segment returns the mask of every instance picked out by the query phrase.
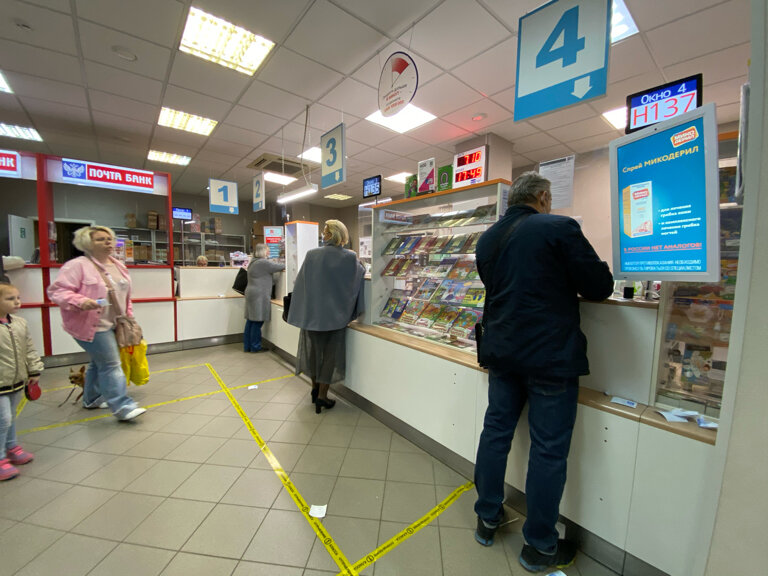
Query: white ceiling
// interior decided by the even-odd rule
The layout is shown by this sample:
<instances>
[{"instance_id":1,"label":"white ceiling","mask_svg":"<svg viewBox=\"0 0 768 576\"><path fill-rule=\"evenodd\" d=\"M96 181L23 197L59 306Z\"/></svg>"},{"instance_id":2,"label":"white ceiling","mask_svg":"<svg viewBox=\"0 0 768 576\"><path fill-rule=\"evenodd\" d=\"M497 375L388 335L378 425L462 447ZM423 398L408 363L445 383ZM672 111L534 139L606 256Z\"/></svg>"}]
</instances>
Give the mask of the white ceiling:
<instances>
[{"instance_id":1,"label":"white ceiling","mask_svg":"<svg viewBox=\"0 0 768 576\"><path fill-rule=\"evenodd\" d=\"M309 105L308 147L319 145L320 135L343 120L347 127L348 180L325 193L348 193L354 199L342 202L323 199L323 190L309 203L339 207L360 203L363 177L415 171L418 160L435 157L439 166L451 162L457 142L491 132L512 141L515 167L600 148L621 134L599 115L624 104L627 94L701 72L704 78L704 102L715 102L720 125L738 120L740 86L748 79L750 4L748 0L625 0L641 33L611 46L608 94L583 104L520 122L513 121L518 18L543 3L539 0L49 0L0 0L0 66L15 94L0 93L0 122L36 127L45 141L40 143L0 138L0 147L170 172L175 193L205 194L208 177L237 180L241 199L250 199L253 172L245 166L266 151L296 160L304 136L305 106ZM190 56L177 50L191 4L270 39L277 45L253 78ZM377 109L377 85L384 61L395 50L407 51L418 65L420 84L413 102L439 118L402 136L363 119ZM155 125L162 105L220 121L209 138ZM193 157L187 168L145 160L150 148ZM134 62L121 59L112 50L113 45L125 48L139 56ZM402 195L403 185L384 181L384 195ZM267 198L272 201L284 188L268 183ZM471 116L484 113L486 119L473 123ZM310 176L317 183L318 168Z\"/></svg>"}]
</instances>

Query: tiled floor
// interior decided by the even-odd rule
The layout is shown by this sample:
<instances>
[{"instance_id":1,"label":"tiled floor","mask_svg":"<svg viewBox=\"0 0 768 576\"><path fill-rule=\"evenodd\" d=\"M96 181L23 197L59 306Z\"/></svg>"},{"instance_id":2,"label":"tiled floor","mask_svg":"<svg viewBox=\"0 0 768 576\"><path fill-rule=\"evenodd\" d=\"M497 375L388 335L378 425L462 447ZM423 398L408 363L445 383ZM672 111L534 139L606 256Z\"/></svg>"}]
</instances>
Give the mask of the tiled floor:
<instances>
[{"instance_id":1,"label":"tiled floor","mask_svg":"<svg viewBox=\"0 0 768 576\"><path fill-rule=\"evenodd\" d=\"M22 476L0 485L0 576L157 575L311 576L339 573L334 561L294 503L207 366L187 367L208 362L230 389L246 413L307 503L329 505L323 525L352 564L422 517L467 480L373 418L341 400L334 409L317 416L309 400L309 386L273 354L243 354L239 344L149 356L153 375L148 385L129 391L144 406L163 403L132 423L118 423L112 416L33 432L29 429L104 415L106 411L87 411L69 402L59 408L67 393L67 367L45 371L42 382L46 391L40 401L25 406L17 422L22 446L36 453L35 461L21 468ZM473 491L465 493L437 519L364 570L361 574L425 576L526 575L516 560L522 541L519 521L500 533L494 546L486 549L474 541ZM574 566L565 571L568 576L611 576L611 572L580 553Z\"/></svg>"}]
</instances>

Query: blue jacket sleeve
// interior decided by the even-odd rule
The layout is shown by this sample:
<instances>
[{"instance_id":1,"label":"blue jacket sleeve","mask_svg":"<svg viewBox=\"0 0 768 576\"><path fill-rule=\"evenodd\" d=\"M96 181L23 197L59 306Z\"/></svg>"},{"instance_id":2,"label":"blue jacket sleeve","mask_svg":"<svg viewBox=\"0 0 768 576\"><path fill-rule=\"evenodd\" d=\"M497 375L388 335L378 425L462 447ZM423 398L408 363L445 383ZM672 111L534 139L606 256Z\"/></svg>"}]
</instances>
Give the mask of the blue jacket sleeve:
<instances>
[{"instance_id":1,"label":"blue jacket sleeve","mask_svg":"<svg viewBox=\"0 0 768 576\"><path fill-rule=\"evenodd\" d=\"M609 297L613 292L613 278L607 262L601 260L589 242L583 234L580 227L574 219L568 219L564 224L564 229L562 248L564 252L566 265L568 269L568 276L580 295L588 300L601 301Z\"/></svg>"}]
</instances>

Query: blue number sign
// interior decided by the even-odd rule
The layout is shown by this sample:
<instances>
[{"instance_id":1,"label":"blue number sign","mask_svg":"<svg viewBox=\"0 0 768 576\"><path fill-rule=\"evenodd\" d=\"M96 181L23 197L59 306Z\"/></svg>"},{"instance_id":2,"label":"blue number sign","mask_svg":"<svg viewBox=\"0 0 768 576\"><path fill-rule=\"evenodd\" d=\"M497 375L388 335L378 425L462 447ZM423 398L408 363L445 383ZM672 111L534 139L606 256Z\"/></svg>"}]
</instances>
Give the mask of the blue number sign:
<instances>
[{"instance_id":1,"label":"blue number sign","mask_svg":"<svg viewBox=\"0 0 768 576\"><path fill-rule=\"evenodd\" d=\"M555 0L520 18L519 23L517 77L514 116L515 121L549 112L605 94L607 81L608 56L610 45L611 0Z\"/></svg>"},{"instance_id":2,"label":"blue number sign","mask_svg":"<svg viewBox=\"0 0 768 576\"><path fill-rule=\"evenodd\" d=\"M209 211L215 213L238 214L238 204L237 183L213 179L209 179Z\"/></svg>"},{"instance_id":3,"label":"blue number sign","mask_svg":"<svg viewBox=\"0 0 768 576\"><path fill-rule=\"evenodd\" d=\"M321 136L321 188L326 189L346 181L345 131L345 127L343 123L337 126Z\"/></svg>"},{"instance_id":4,"label":"blue number sign","mask_svg":"<svg viewBox=\"0 0 768 576\"><path fill-rule=\"evenodd\" d=\"M265 191L264 172L262 171L257 174L253 179L253 211L256 212L263 210L265 207Z\"/></svg>"}]
</instances>

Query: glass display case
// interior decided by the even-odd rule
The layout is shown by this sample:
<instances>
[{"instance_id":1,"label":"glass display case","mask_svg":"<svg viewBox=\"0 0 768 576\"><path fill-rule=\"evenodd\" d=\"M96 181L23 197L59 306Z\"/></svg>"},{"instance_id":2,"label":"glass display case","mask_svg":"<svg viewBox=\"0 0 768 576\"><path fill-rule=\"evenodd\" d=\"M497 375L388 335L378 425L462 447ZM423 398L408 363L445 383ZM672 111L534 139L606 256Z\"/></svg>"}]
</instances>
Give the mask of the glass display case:
<instances>
[{"instance_id":1,"label":"glass display case","mask_svg":"<svg viewBox=\"0 0 768 576\"><path fill-rule=\"evenodd\" d=\"M474 326L481 320L486 293L475 266L475 247L482 233L496 221L506 208L510 183L503 180L495 180L465 188L402 200L375 207L373 223L371 290L372 298L372 323L450 346L474 349Z\"/></svg>"},{"instance_id":2,"label":"glass display case","mask_svg":"<svg viewBox=\"0 0 768 576\"><path fill-rule=\"evenodd\" d=\"M664 282L659 316L661 323L661 344L656 392L656 403L698 411L696 412L718 418L722 401L737 275L742 213L742 207L734 203L721 204L720 215L721 243L721 281L716 283Z\"/></svg>"},{"instance_id":3,"label":"glass display case","mask_svg":"<svg viewBox=\"0 0 768 576\"><path fill-rule=\"evenodd\" d=\"M230 265L230 254L237 251L246 252L245 235L217 234L174 230L173 234L174 240L174 261L176 265L185 266L194 266L199 255L205 255L208 259L210 267L222 264Z\"/></svg>"},{"instance_id":4,"label":"glass display case","mask_svg":"<svg viewBox=\"0 0 768 576\"><path fill-rule=\"evenodd\" d=\"M112 227L117 237L119 250L122 250L125 262L136 264L167 264L168 232L163 230L140 228Z\"/></svg>"},{"instance_id":5,"label":"glass display case","mask_svg":"<svg viewBox=\"0 0 768 576\"><path fill-rule=\"evenodd\" d=\"M294 221L285 223L285 254L286 276L286 291L291 293L297 276L305 257L306 253L310 250L319 246L319 224L316 222Z\"/></svg>"}]
</instances>

